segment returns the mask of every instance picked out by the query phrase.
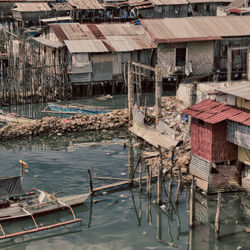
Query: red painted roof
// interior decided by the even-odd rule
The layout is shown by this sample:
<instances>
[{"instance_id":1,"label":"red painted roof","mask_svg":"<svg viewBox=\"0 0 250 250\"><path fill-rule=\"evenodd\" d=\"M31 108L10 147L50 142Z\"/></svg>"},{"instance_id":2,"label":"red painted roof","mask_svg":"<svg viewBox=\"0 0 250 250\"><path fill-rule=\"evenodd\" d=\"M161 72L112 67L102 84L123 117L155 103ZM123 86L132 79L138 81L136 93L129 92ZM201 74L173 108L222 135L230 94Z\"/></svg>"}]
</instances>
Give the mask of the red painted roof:
<instances>
[{"instance_id":1,"label":"red painted roof","mask_svg":"<svg viewBox=\"0 0 250 250\"><path fill-rule=\"evenodd\" d=\"M187 114L194 118L203 120L204 121L208 123L214 124L226 120L232 120L230 121L241 123L247 126L250 126L250 111L227 105L224 104L219 102L208 99L204 101L195 105L191 106L181 112Z\"/></svg>"}]
</instances>

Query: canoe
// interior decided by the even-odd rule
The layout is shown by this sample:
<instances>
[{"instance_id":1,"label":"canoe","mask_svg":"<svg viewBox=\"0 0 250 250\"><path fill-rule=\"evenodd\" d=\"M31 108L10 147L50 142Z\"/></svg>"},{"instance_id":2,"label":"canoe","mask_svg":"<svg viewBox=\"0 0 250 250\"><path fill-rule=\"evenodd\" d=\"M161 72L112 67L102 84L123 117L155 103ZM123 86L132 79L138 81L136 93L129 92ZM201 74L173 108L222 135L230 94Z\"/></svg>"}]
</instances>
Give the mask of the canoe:
<instances>
[{"instance_id":1,"label":"canoe","mask_svg":"<svg viewBox=\"0 0 250 250\"><path fill-rule=\"evenodd\" d=\"M83 105L64 105L53 103L48 103L48 108L49 106L50 110L55 112L67 114L78 114L93 115L112 112L111 111L111 110L106 107L99 107Z\"/></svg>"},{"instance_id":2,"label":"canoe","mask_svg":"<svg viewBox=\"0 0 250 250\"><path fill-rule=\"evenodd\" d=\"M0 208L0 222L14 220L29 217L32 215L39 215L49 213L56 211L83 204L88 198L89 194L70 195L58 198L46 198L46 201L40 201L42 195L43 196L50 195L45 192L41 191L40 196L33 198L30 200L26 198L17 202L10 203L6 208Z\"/></svg>"}]
</instances>

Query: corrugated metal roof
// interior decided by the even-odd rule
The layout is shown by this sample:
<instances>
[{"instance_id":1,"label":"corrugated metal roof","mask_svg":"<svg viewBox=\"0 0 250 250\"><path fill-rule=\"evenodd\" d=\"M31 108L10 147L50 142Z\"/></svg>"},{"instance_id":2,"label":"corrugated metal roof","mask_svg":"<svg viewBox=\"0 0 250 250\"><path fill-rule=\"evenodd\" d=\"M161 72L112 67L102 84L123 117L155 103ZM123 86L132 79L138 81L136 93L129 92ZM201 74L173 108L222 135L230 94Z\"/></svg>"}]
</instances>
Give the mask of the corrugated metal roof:
<instances>
[{"instance_id":1,"label":"corrugated metal roof","mask_svg":"<svg viewBox=\"0 0 250 250\"><path fill-rule=\"evenodd\" d=\"M120 51L118 52L127 51L131 51L145 49L155 48L145 30L140 26L134 25L129 23L117 24L90 24L68 23L64 23L62 24L55 24L49 25L55 34L60 41L69 40L100 40L108 51ZM92 52L90 47L90 52Z\"/></svg>"},{"instance_id":2,"label":"corrugated metal roof","mask_svg":"<svg viewBox=\"0 0 250 250\"><path fill-rule=\"evenodd\" d=\"M214 124L228 119L234 122L236 122L241 123L245 125L250 126L250 111L241 109L236 107L229 106L222 103L207 99L207 100L204 101L198 104L191 106L184 110L182 112L186 114L191 115L191 117L198 119L200 119L208 123Z\"/></svg>"},{"instance_id":3,"label":"corrugated metal roof","mask_svg":"<svg viewBox=\"0 0 250 250\"><path fill-rule=\"evenodd\" d=\"M39 2L37 3L16 3L14 8L11 10L22 12L36 12L47 11L51 11L51 9L47 3L43 2Z\"/></svg>"},{"instance_id":4,"label":"corrugated metal roof","mask_svg":"<svg viewBox=\"0 0 250 250\"><path fill-rule=\"evenodd\" d=\"M186 4L187 6L188 2L187 0L150 0L150 2L151 2L155 5L184 5Z\"/></svg>"},{"instance_id":5,"label":"corrugated metal roof","mask_svg":"<svg viewBox=\"0 0 250 250\"><path fill-rule=\"evenodd\" d=\"M65 46L60 42L52 41L44 38L42 37L32 37L32 39L40 43L53 48L59 48Z\"/></svg>"},{"instance_id":6,"label":"corrugated metal roof","mask_svg":"<svg viewBox=\"0 0 250 250\"><path fill-rule=\"evenodd\" d=\"M85 10L94 10L103 9L103 6L97 1L99 0L68 0L68 3L72 6L74 6L78 8L78 9Z\"/></svg>"},{"instance_id":7,"label":"corrugated metal roof","mask_svg":"<svg viewBox=\"0 0 250 250\"><path fill-rule=\"evenodd\" d=\"M108 52L108 50L101 40L93 39L95 40L68 40L64 41L70 53L97 53Z\"/></svg>"},{"instance_id":8,"label":"corrugated metal roof","mask_svg":"<svg viewBox=\"0 0 250 250\"><path fill-rule=\"evenodd\" d=\"M51 5L53 8L54 9L57 11L66 11L73 10L73 8L70 4L66 2L62 3L58 3L58 2L56 3L51 3Z\"/></svg>"},{"instance_id":9,"label":"corrugated metal roof","mask_svg":"<svg viewBox=\"0 0 250 250\"><path fill-rule=\"evenodd\" d=\"M197 17L175 18L153 19L145 19L141 20L142 25L150 32L152 37L156 42L161 43L181 42L188 41L218 40L224 37L250 36L250 26L247 24L250 23L250 16L222 16L224 17L216 16L210 16L208 17Z\"/></svg>"},{"instance_id":10,"label":"corrugated metal roof","mask_svg":"<svg viewBox=\"0 0 250 250\"><path fill-rule=\"evenodd\" d=\"M230 3L234 0L189 0L189 1L191 4L198 3Z\"/></svg>"},{"instance_id":11,"label":"corrugated metal roof","mask_svg":"<svg viewBox=\"0 0 250 250\"><path fill-rule=\"evenodd\" d=\"M224 93L232 95L238 97L248 100L250 100L250 82L245 81L243 82L238 83L231 85L233 86L223 88L219 88L218 90Z\"/></svg>"}]
</instances>

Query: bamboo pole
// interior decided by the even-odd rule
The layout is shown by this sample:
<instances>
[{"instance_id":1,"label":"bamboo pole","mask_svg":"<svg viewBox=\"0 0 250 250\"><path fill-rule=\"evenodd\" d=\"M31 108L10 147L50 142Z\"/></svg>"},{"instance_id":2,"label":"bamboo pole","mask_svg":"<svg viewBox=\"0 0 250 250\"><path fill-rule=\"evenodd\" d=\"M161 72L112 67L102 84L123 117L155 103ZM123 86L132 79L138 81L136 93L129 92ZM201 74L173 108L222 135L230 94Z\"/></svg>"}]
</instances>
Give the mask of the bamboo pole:
<instances>
[{"instance_id":1,"label":"bamboo pole","mask_svg":"<svg viewBox=\"0 0 250 250\"><path fill-rule=\"evenodd\" d=\"M162 89L162 82L160 69L158 65L156 65L155 70L155 100L156 116L156 124L157 126L161 117L161 105Z\"/></svg>"},{"instance_id":2,"label":"bamboo pole","mask_svg":"<svg viewBox=\"0 0 250 250\"><path fill-rule=\"evenodd\" d=\"M93 187L91 173L89 169L88 170L88 174L89 180L90 190L92 194L93 192Z\"/></svg>"},{"instance_id":3,"label":"bamboo pole","mask_svg":"<svg viewBox=\"0 0 250 250\"><path fill-rule=\"evenodd\" d=\"M178 197L181 184L182 178L180 166L178 163L178 181L176 193L176 196L175 201L177 205L178 203Z\"/></svg>"},{"instance_id":4,"label":"bamboo pole","mask_svg":"<svg viewBox=\"0 0 250 250\"><path fill-rule=\"evenodd\" d=\"M162 175L162 155L161 148L162 147L158 146L159 153L160 159L160 161L158 169L157 187L157 204L160 205L162 204L162 178L163 180Z\"/></svg>"},{"instance_id":5,"label":"bamboo pole","mask_svg":"<svg viewBox=\"0 0 250 250\"><path fill-rule=\"evenodd\" d=\"M220 236L220 215L221 199L221 194L219 191L217 201L217 207L215 221L215 230L216 238L219 238Z\"/></svg>"},{"instance_id":6,"label":"bamboo pole","mask_svg":"<svg viewBox=\"0 0 250 250\"><path fill-rule=\"evenodd\" d=\"M192 182L190 192L190 198L189 205L190 203L189 207L190 211L189 222L190 227L193 227L194 226L195 214L195 204L194 206L195 198L195 186L194 175L192 178Z\"/></svg>"},{"instance_id":7,"label":"bamboo pole","mask_svg":"<svg viewBox=\"0 0 250 250\"><path fill-rule=\"evenodd\" d=\"M128 101L129 117L129 123L131 123L133 118L132 113L134 102L134 90L132 80L131 64L130 60L128 63Z\"/></svg>"},{"instance_id":8,"label":"bamboo pole","mask_svg":"<svg viewBox=\"0 0 250 250\"><path fill-rule=\"evenodd\" d=\"M147 114L147 110L148 102L148 98L146 95L145 100L144 113L144 117L146 120Z\"/></svg>"},{"instance_id":9,"label":"bamboo pole","mask_svg":"<svg viewBox=\"0 0 250 250\"><path fill-rule=\"evenodd\" d=\"M142 182L142 160L139 165L139 187L141 193L143 191Z\"/></svg>"}]
</instances>

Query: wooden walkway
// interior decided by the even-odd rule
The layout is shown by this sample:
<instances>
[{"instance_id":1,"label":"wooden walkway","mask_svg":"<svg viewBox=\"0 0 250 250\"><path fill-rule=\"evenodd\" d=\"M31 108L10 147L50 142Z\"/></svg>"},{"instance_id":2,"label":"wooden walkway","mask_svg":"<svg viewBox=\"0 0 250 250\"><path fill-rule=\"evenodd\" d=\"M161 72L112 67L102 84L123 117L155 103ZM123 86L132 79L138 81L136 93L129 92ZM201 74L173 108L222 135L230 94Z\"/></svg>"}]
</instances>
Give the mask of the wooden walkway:
<instances>
[{"instance_id":1,"label":"wooden walkway","mask_svg":"<svg viewBox=\"0 0 250 250\"><path fill-rule=\"evenodd\" d=\"M161 146L161 148L165 148L167 149L173 147L174 147L179 143L171 137L156 130L155 129L144 126L141 126L135 123L134 123L132 127L129 128L129 131L148 142L150 144L157 148L159 147L157 146Z\"/></svg>"}]
</instances>

